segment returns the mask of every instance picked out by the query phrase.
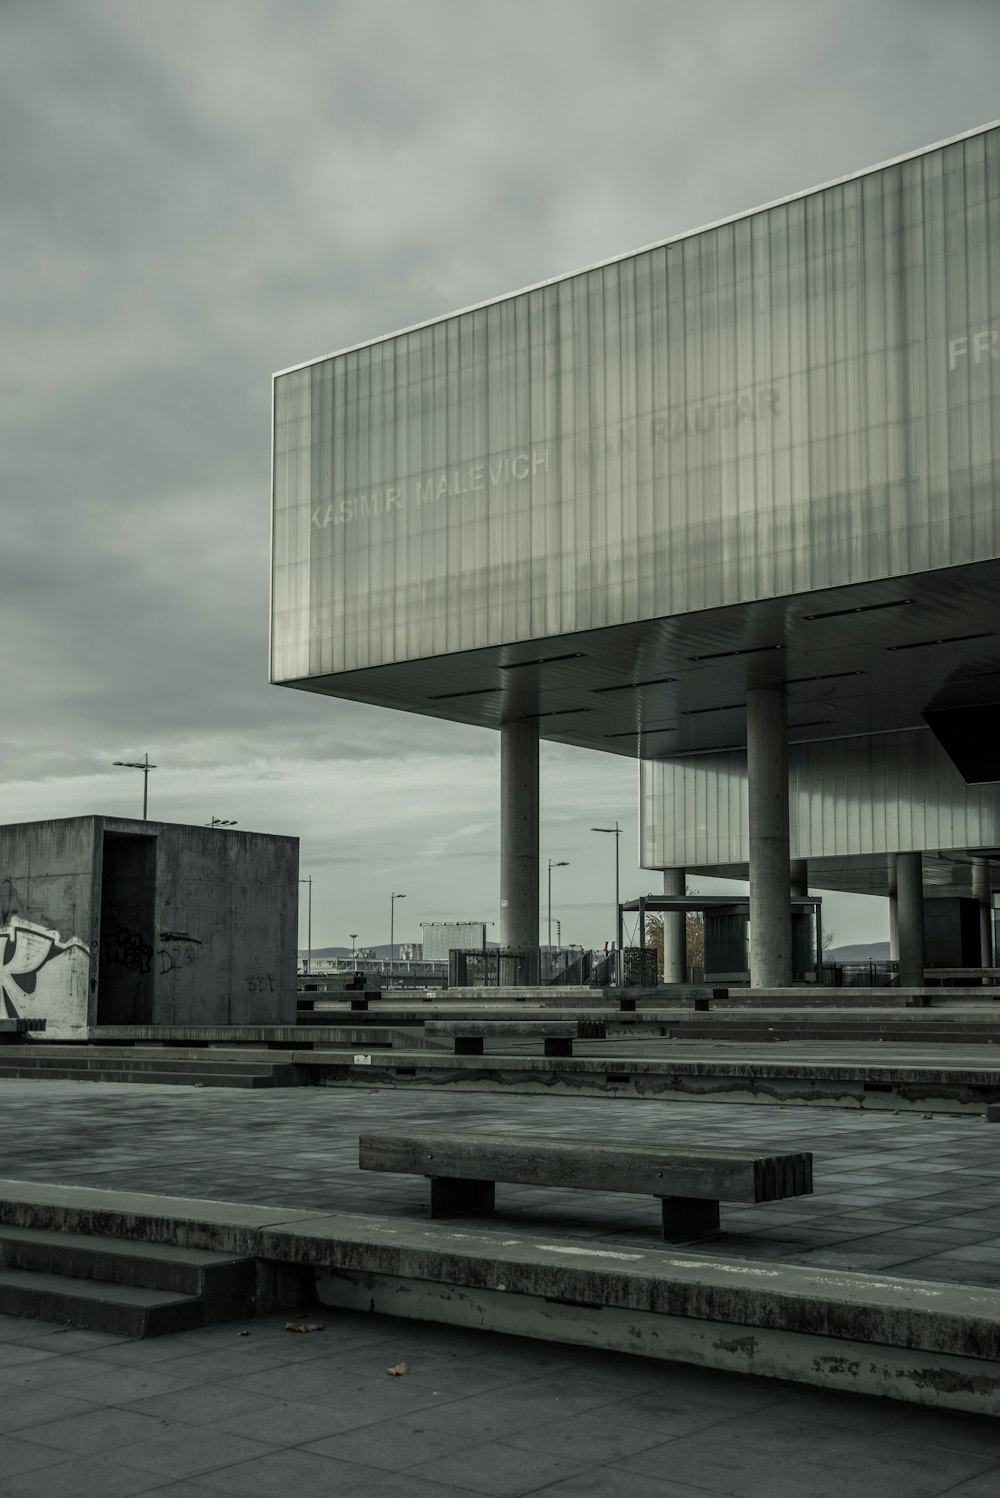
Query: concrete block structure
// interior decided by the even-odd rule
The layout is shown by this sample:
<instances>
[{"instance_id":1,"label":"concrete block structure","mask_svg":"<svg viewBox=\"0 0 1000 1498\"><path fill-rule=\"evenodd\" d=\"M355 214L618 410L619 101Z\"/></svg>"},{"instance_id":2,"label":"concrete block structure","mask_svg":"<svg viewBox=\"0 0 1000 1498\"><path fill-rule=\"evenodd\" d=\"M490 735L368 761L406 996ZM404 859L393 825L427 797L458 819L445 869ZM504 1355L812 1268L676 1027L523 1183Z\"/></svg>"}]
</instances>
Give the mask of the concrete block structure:
<instances>
[{"instance_id":1,"label":"concrete block structure","mask_svg":"<svg viewBox=\"0 0 1000 1498\"><path fill-rule=\"evenodd\" d=\"M274 377L271 680L288 686L496 728L501 736L500 947L534 949L539 939L539 738L633 756L640 762L641 864L665 872L664 893L683 891L684 869L750 878L751 982L764 987L787 984L792 971L791 897L812 885L890 897L903 984L923 981L923 891L978 900L986 964L993 876L1000 865L1000 629L1000 126L994 124L662 243L282 372ZM664 931L669 972L678 967L678 930Z\"/></svg>"},{"instance_id":2,"label":"concrete block structure","mask_svg":"<svg viewBox=\"0 0 1000 1498\"><path fill-rule=\"evenodd\" d=\"M4 1013L45 1017L47 1038L81 1038L93 1026L138 1024L191 1025L294 1023L298 880L298 839L230 830L96 816L0 826L0 939L4 940L0 1002Z\"/></svg>"}]
</instances>

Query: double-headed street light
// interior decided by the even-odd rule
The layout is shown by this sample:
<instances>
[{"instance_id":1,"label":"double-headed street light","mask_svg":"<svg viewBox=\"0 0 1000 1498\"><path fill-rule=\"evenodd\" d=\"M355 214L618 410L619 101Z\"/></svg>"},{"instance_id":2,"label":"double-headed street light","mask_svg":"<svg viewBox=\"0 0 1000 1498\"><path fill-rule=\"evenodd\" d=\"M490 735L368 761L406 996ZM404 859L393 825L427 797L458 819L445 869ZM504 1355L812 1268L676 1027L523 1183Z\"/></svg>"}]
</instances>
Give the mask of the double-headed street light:
<instances>
[{"instance_id":1,"label":"double-headed street light","mask_svg":"<svg viewBox=\"0 0 1000 1498\"><path fill-rule=\"evenodd\" d=\"M406 897L405 893L392 892L390 903L390 977L392 974L395 954L394 937L394 905L396 900Z\"/></svg>"},{"instance_id":2,"label":"double-headed street light","mask_svg":"<svg viewBox=\"0 0 1000 1498\"><path fill-rule=\"evenodd\" d=\"M547 943L551 954L552 947L552 868L569 866L568 861L555 861L548 859L548 911L547 922L548 932Z\"/></svg>"},{"instance_id":3,"label":"double-headed street light","mask_svg":"<svg viewBox=\"0 0 1000 1498\"><path fill-rule=\"evenodd\" d=\"M132 762L116 761L112 764L117 767L135 768L142 771L144 775L142 820L147 821L148 789L148 773L158 767L154 764L150 764L147 751L142 762Z\"/></svg>"},{"instance_id":4,"label":"double-headed street light","mask_svg":"<svg viewBox=\"0 0 1000 1498\"><path fill-rule=\"evenodd\" d=\"M355 944L358 933L349 933L352 944L352 968L356 973L356 949Z\"/></svg>"},{"instance_id":5,"label":"double-headed street light","mask_svg":"<svg viewBox=\"0 0 1000 1498\"><path fill-rule=\"evenodd\" d=\"M622 830L616 820L614 827L591 827L591 831L614 835L615 839L615 919L613 929L615 936L614 948L615 952L615 986L620 986L621 976L621 967L620 944L618 940L618 927L620 911L619 878L619 841Z\"/></svg>"}]
</instances>

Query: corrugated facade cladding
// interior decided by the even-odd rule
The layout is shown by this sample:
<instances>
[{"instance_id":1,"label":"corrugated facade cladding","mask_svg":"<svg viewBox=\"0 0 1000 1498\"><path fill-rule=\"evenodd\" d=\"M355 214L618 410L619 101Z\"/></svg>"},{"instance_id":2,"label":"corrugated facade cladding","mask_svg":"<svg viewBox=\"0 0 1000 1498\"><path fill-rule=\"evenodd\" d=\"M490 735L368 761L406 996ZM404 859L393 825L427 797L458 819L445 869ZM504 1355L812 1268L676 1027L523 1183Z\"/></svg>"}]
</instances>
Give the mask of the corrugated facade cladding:
<instances>
[{"instance_id":1,"label":"corrugated facade cladding","mask_svg":"<svg viewBox=\"0 0 1000 1498\"><path fill-rule=\"evenodd\" d=\"M292 680L982 560L1000 555L997 440L1000 413L1000 129L994 127L907 159L599 267L275 377L272 680Z\"/></svg>"},{"instance_id":2,"label":"corrugated facade cladding","mask_svg":"<svg viewBox=\"0 0 1000 1498\"><path fill-rule=\"evenodd\" d=\"M790 857L827 860L876 853L994 847L1000 834L1000 784L967 786L929 730L916 730L789 746L789 797ZM749 854L747 763L744 750L663 762L644 761L640 766L641 863L646 868L705 867L747 863Z\"/></svg>"}]
</instances>

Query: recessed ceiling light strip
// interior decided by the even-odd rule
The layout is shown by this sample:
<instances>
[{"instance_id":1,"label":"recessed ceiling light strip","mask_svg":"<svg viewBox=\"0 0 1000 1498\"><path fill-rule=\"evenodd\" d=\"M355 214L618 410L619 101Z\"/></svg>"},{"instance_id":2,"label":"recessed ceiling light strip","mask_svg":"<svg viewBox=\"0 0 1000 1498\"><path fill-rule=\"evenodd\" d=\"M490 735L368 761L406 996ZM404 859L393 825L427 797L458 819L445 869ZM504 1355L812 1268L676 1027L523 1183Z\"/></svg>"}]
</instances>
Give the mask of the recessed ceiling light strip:
<instances>
[{"instance_id":1,"label":"recessed ceiling light strip","mask_svg":"<svg viewBox=\"0 0 1000 1498\"><path fill-rule=\"evenodd\" d=\"M885 602L801 615L801 619L805 621L815 621L868 613L912 604L915 600L908 598Z\"/></svg>"},{"instance_id":2,"label":"recessed ceiling light strip","mask_svg":"<svg viewBox=\"0 0 1000 1498\"><path fill-rule=\"evenodd\" d=\"M952 637L945 637L889 646L885 648L891 652L898 652L924 648L954 643L960 643L973 640L992 637L993 632L988 631Z\"/></svg>"}]
</instances>

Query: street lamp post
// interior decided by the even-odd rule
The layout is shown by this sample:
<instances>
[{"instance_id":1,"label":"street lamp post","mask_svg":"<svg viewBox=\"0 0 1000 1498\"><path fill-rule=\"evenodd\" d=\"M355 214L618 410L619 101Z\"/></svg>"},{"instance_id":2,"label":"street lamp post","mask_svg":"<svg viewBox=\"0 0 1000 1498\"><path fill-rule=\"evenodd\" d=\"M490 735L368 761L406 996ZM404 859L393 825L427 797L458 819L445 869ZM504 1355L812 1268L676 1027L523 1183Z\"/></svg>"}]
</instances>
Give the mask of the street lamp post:
<instances>
[{"instance_id":1,"label":"street lamp post","mask_svg":"<svg viewBox=\"0 0 1000 1498\"><path fill-rule=\"evenodd\" d=\"M555 861L548 859L548 901L547 924L547 942L551 956L552 942L552 868L557 867L564 867L569 866L568 861Z\"/></svg>"},{"instance_id":2,"label":"street lamp post","mask_svg":"<svg viewBox=\"0 0 1000 1498\"><path fill-rule=\"evenodd\" d=\"M135 768L142 771L144 775L143 800L143 808L142 817L143 821L147 821L148 791L148 772L158 767L148 761L148 750L142 762L132 762L116 761L112 764L117 767Z\"/></svg>"},{"instance_id":3,"label":"street lamp post","mask_svg":"<svg viewBox=\"0 0 1000 1498\"><path fill-rule=\"evenodd\" d=\"M352 943L352 970L356 972L356 949L355 944L358 933L349 933Z\"/></svg>"},{"instance_id":4,"label":"street lamp post","mask_svg":"<svg viewBox=\"0 0 1000 1498\"><path fill-rule=\"evenodd\" d=\"M312 929L311 916L313 875L298 879L299 884L304 884L308 885L307 928L307 972L311 974L312 938Z\"/></svg>"},{"instance_id":5,"label":"street lamp post","mask_svg":"<svg viewBox=\"0 0 1000 1498\"><path fill-rule=\"evenodd\" d=\"M395 952L394 941L394 904L397 899L406 898L405 893L392 892L390 903L390 977L392 977Z\"/></svg>"},{"instance_id":6,"label":"street lamp post","mask_svg":"<svg viewBox=\"0 0 1000 1498\"><path fill-rule=\"evenodd\" d=\"M616 820L614 827L591 827L591 831L614 835L615 839L615 921L613 929L615 936L615 987L620 986L621 978L621 965L620 944L618 940L618 926L620 910L619 853L619 841L622 830Z\"/></svg>"}]
</instances>

